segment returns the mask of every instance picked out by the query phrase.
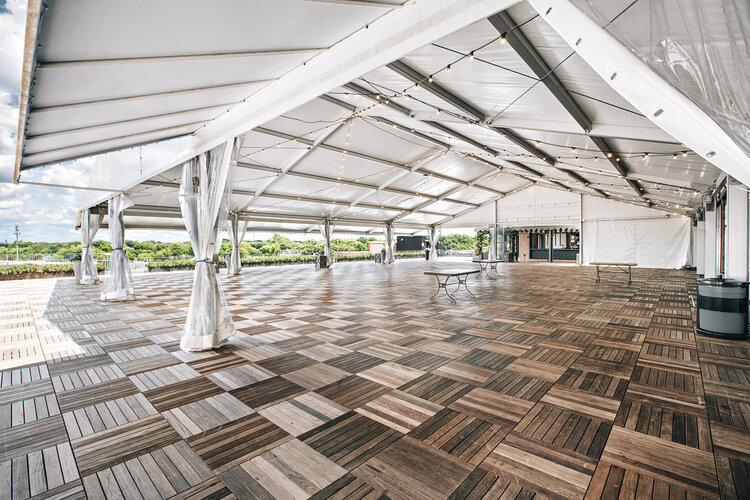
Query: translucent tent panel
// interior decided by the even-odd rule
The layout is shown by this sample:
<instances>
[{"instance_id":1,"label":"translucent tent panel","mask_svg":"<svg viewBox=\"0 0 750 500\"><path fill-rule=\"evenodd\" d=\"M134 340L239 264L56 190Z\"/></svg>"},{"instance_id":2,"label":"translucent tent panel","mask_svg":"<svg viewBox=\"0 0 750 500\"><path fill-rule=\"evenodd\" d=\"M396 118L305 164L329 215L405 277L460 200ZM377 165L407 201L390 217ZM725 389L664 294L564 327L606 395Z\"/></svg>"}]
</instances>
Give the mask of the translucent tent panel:
<instances>
[{"instance_id":1,"label":"translucent tent panel","mask_svg":"<svg viewBox=\"0 0 750 500\"><path fill-rule=\"evenodd\" d=\"M619 41L627 46L651 68L707 113L746 153L750 154L750 44L750 13L744 0L711 0L689 2L687 6L675 0L645 0L628 7L628 1L620 0L601 4L583 0L573 2L603 26L605 20L620 14L615 21L604 28Z\"/></svg>"}]
</instances>

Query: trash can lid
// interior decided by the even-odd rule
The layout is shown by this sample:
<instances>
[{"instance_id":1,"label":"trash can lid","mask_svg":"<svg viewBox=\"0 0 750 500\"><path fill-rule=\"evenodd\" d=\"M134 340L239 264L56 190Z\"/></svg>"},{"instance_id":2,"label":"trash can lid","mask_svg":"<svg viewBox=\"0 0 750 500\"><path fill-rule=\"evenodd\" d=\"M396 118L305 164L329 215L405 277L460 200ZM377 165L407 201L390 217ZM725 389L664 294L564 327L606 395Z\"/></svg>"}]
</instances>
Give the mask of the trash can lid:
<instances>
[{"instance_id":1,"label":"trash can lid","mask_svg":"<svg viewBox=\"0 0 750 500\"><path fill-rule=\"evenodd\" d=\"M699 285L705 285L717 287L744 287L748 285L748 281L742 281L729 279L717 278L704 278L696 280Z\"/></svg>"}]
</instances>

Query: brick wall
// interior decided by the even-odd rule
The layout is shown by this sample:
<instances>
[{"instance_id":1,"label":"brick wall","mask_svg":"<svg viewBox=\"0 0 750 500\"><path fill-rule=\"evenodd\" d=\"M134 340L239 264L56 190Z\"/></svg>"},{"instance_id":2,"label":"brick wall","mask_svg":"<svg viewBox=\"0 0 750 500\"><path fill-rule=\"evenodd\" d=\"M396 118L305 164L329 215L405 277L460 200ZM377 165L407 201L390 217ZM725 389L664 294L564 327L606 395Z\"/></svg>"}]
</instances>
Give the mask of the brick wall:
<instances>
[{"instance_id":1,"label":"brick wall","mask_svg":"<svg viewBox=\"0 0 750 500\"><path fill-rule=\"evenodd\" d=\"M530 253L530 233L526 232L519 232L519 239L518 262L528 262Z\"/></svg>"}]
</instances>

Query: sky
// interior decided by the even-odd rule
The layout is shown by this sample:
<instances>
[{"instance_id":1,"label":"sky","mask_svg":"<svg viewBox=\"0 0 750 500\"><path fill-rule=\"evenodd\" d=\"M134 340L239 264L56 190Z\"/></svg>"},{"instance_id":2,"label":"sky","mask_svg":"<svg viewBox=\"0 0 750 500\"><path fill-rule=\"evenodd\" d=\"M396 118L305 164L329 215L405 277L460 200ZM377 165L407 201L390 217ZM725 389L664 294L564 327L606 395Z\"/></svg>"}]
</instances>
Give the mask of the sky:
<instances>
[{"instance_id":1,"label":"sky","mask_svg":"<svg viewBox=\"0 0 750 500\"><path fill-rule=\"evenodd\" d=\"M18 121L18 107L26 15L26 0L0 0L0 92L0 242L15 241L14 227L18 223L20 227L20 239L26 241L74 241L80 238L79 232L74 229L77 213L83 192L79 190L38 187L12 183ZM21 176L23 180L50 183L76 184L87 178L93 161L88 159L28 171ZM187 241L187 234L181 231L131 231L126 234L127 239L169 241ZM97 239L108 239L108 232L104 230L97 235Z\"/></svg>"}]
</instances>

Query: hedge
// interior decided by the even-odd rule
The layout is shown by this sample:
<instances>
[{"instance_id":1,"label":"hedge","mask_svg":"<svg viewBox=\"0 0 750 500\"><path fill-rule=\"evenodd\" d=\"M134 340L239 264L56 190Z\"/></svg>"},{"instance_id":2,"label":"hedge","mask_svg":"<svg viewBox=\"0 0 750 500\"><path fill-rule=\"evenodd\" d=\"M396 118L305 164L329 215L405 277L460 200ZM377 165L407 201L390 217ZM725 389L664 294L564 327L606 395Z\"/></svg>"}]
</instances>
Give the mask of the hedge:
<instances>
[{"instance_id":1,"label":"hedge","mask_svg":"<svg viewBox=\"0 0 750 500\"><path fill-rule=\"evenodd\" d=\"M266 255L264 256L256 256L241 258L241 264L249 266L257 264L298 263L315 262L316 255ZM195 259L168 259L170 260L150 261L146 264L149 269L173 269L178 268L193 269L195 266ZM347 253L335 255L336 262L351 261L373 260L375 254L371 253ZM395 257L399 259L404 258L416 258L425 256L423 252L396 252ZM219 265L223 268L226 264L224 258L220 258Z\"/></svg>"},{"instance_id":2,"label":"hedge","mask_svg":"<svg viewBox=\"0 0 750 500\"><path fill-rule=\"evenodd\" d=\"M25 274L64 273L73 273L73 265L72 261L67 263L45 264L25 264L4 266L0 266L0 276ZM97 268L100 272L104 270L104 263L97 263Z\"/></svg>"}]
</instances>

